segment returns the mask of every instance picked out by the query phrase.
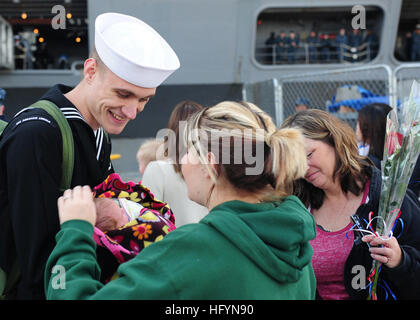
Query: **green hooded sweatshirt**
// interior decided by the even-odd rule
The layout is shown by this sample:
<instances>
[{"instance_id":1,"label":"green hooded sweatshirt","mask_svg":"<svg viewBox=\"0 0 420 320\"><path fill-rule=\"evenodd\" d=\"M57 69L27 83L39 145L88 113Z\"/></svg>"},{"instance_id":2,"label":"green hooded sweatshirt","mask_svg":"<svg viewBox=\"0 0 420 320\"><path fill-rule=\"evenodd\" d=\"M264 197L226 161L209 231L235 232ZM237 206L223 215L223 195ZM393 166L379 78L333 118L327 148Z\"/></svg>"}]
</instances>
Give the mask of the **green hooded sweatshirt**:
<instances>
[{"instance_id":1,"label":"green hooded sweatshirt","mask_svg":"<svg viewBox=\"0 0 420 320\"><path fill-rule=\"evenodd\" d=\"M185 225L171 232L162 240L148 246L133 259L121 265L118 270L119 278L105 285L100 282L100 269L96 261L95 244L92 239L93 227L87 221L75 220L64 222L56 238L57 244L48 260L45 273L45 285L47 299L209 299L213 300L232 299L315 299L316 283L311 261L313 252L309 241L315 237L315 224L312 216L297 197L290 196L281 202L271 202L252 204L235 200L223 203L213 208L209 214L198 223Z\"/></svg>"}]
</instances>

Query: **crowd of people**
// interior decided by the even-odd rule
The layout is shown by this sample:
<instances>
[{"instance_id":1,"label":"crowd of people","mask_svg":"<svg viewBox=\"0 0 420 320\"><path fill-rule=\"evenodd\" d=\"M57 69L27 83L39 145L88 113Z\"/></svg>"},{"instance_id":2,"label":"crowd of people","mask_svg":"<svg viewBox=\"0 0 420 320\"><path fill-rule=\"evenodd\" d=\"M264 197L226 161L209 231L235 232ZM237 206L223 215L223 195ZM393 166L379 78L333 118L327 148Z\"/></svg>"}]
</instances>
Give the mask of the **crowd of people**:
<instances>
[{"instance_id":1,"label":"crowd of people","mask_svg":"<svg viewBox=\"0 0 420 320\"><path fill-rule=\"evenodd\" d=\"M84 65L82 81L74 87L55 85L40 100L54 103L66 118L62 122L39 107L27 108L10 120L0 139L0 266L7 279L2 295L9 299L166 299L216 300L227 299L367 299L369 295L368 280L365 286L354 280L354 266L363 268L368 276L374 261L382 264L381 278L399 299L420 299L420 205L411 184L404 198L400 217L403 222L388 239L364 234L353 228L355 221L363 221L377 215L381 181L381 175L371 159L376 155L375 139L366 132L361 113L358 133L330 113L311 108L305 97L296 102L297 110L278 128L268 114L250 102L223 101L207 108L188 99L175 106L168 123L168 137L163 141L150 140L139 148L137 157L142 183L122 181L114 170L110 159L111 143L107 133L118 134L144 109L148 101L157 94L156 90L180 65L177 55L166 41L145 23L127 15L107 13L97 16L95 46ZM67 123L72 133L73 165L69 183L63 188L63 164L69 145L62 130ZM371 150L365 156L359 153L357 136ZM296 35L288 39L291 47L298 43ZM388 296L387 290L378 290L378 298ZM66 277L60 277L60 270L64 270Z\"/></svg>"},{"instance_id":2,"label":"crowd of people","mask_svg":"<svg viewBox=\"0 0 420 320\"><path fill-rule=\"evenodd\" d=\"M409 61L420 61L420 24L417 24L413 32L407 32L405 35L404 49L405 59Z\"/></svg>"},{"instance_id":3,"label":"crowd of people","mask_svg":"<svg viewBox=\"0 0 420 320\"><path fill-rule=\"evenodd\" d=\"M271 32L269 38L265 40L266 52L266 64L281 64L285 63L289 64L298 62L301 63L319 63L369 61L376 56L379 46L379 40L374 32L370 28L362 32L358 29L353 29L349 33L345 28L341 28L338 33L334 34L327 32L320 32L310 31L308 35L302 38L294 31L290 31L288 35L283 30L277 36L275 32Z\"/></svg>"}]
</instances>

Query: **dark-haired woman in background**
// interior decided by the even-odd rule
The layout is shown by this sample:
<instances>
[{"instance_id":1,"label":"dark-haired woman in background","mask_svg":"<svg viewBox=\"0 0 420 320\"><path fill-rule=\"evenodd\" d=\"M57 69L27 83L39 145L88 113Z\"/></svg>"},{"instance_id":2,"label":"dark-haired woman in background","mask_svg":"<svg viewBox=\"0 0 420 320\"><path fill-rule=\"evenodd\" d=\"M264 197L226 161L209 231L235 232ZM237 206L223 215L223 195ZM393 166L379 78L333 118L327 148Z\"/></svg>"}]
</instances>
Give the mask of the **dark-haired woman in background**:
<instances>
[{"instance_id":1,"label":"dark-haired woman in background","mask_svg":"<svg viewBox=\"0 0 420 320\"><path fill-rule=\"evenodd\" d=\"M368 148L367 156L368 156L379 170L381 170L381 161L383 160L383 156L385 139L387 115L392 109L389 105L381 103L373 103L365 106L359 111L356 132L357 139ZM419 156L411 178L408 187L415 193L417 197L420 197L420 156Z\"/></svg>"},{"instance_id":2,"label":"dark-haired woman in background","mask_svg":"<svg viewBox=\"0 0 420 320\"><path fill-rule=\"evenodd\" d=\"M365 105L359 112L356 130L356 136L359 141L368 148L367 156L370 158L377 168L381 169L380 163L383 158L384 144L385 140L386 124L387 115L392 109L389 105L381 103Z\"/></svg>"}]
</instances>

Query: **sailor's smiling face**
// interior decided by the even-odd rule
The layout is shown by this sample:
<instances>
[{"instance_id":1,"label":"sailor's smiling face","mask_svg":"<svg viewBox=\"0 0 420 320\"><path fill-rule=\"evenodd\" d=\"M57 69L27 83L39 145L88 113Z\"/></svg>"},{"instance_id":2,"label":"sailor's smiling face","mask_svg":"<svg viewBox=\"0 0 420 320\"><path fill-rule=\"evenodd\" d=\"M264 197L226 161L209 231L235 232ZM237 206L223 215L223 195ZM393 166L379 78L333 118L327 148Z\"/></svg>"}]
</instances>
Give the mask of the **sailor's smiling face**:
<instances>
[{"instance_id":1,"label":"sailor's smiling face","mask_svg":"<svg viewBox=\"0 0 420 320\"><path fill-rule=\"evenodd\" d=\"M93 129L97 129L97 127L103 127L108 133L115 134L120 134L130 120L134 120L139 112L143 111L147 103L156 93L156 88L145 88L134 85L120 78L103 65L97 63L93 58L91 63L97 64L96 70L92 71L91 77L88 82L89 87L88 109L92 119L86 119Z\"/></svg>"}]
</instances>

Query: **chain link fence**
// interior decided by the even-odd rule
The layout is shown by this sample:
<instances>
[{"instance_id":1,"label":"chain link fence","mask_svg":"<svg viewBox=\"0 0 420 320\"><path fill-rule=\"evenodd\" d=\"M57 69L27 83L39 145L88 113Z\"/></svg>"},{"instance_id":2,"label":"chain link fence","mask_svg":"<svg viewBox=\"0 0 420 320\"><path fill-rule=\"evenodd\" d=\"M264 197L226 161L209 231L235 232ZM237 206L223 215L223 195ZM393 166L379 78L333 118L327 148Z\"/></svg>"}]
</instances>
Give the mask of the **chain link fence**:
<instances>
[{"instance_id":1,"label":"chain link fence","mask_svg":"<svg viewBox=\"0 0 420 320\"><path fill-rule=\"evenodd\" d=\"M296 112L296 104L306 104L308 108L315 108L325 110L332 113L345 121L355 128L357 123L357 112L364 104L376 102L391 103L390 97L394 97L392 69L385 65L377 65L352 68L345 68L331 71L307 73L274 79L273 80L244 85L244 99L253 102L269 113L275 118L278 125L282 123L285 118Z\"/></svg>"},{"instance_id":2,"label":"chain link fence","mask_svg":"<svg viewBox=\"0 0 420 320\"><path fill-rule=\"evenodd\" d=\"M395 69L393 74L393 78L395 90L395 103L399 102L401 103L409 97L411 86L414 80L420 83L420 65L418 62L417 64L413 64L400 66Z\"/></svg>"}]
</instances>

